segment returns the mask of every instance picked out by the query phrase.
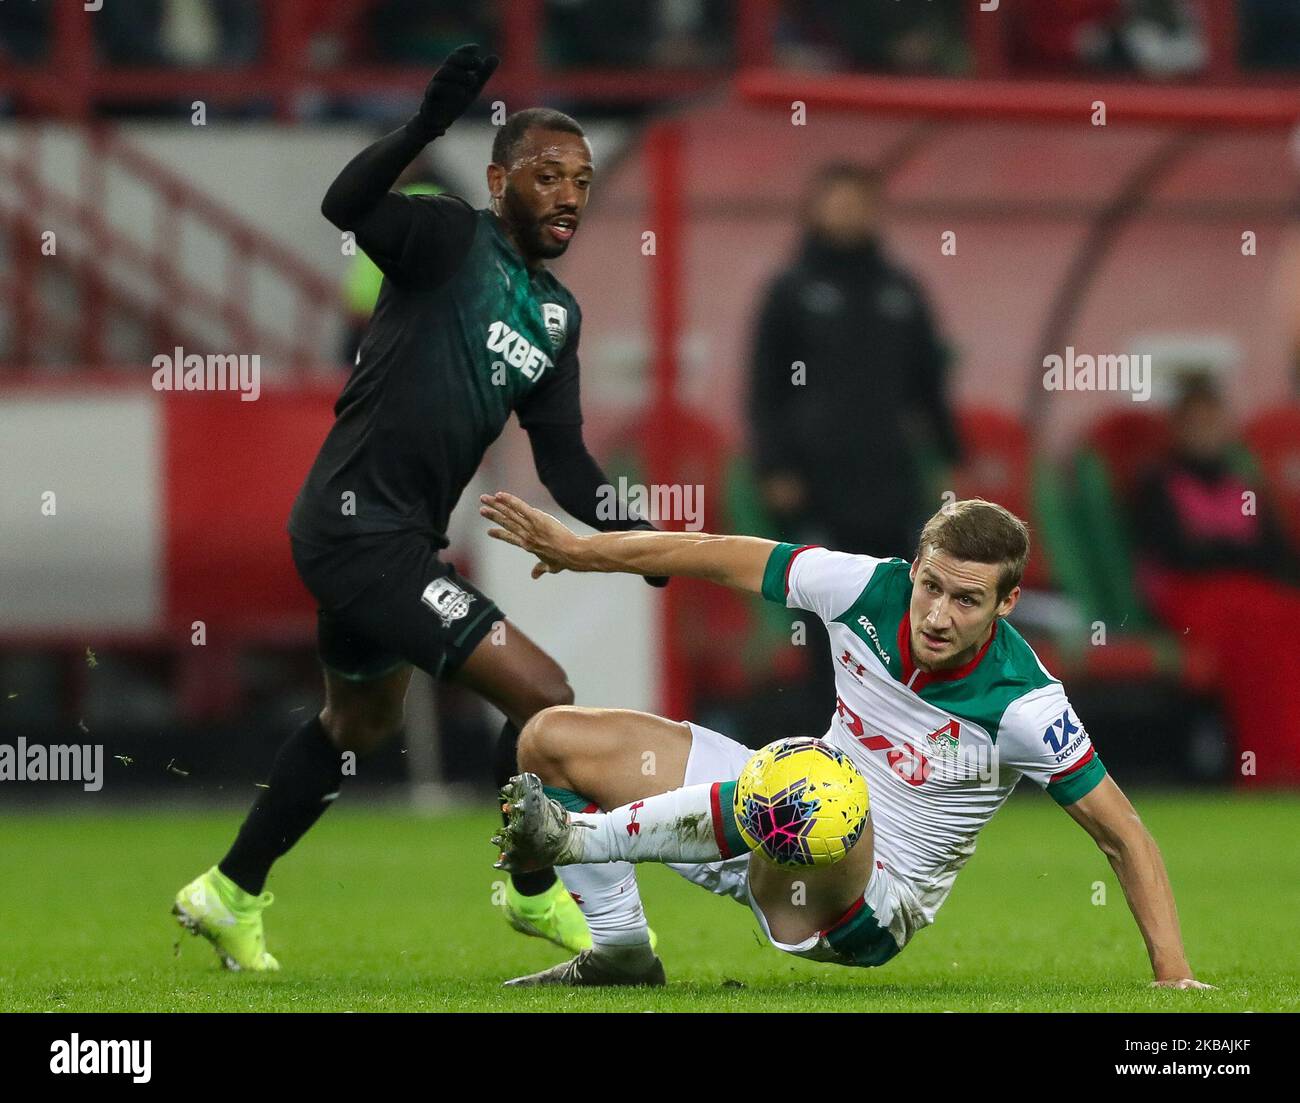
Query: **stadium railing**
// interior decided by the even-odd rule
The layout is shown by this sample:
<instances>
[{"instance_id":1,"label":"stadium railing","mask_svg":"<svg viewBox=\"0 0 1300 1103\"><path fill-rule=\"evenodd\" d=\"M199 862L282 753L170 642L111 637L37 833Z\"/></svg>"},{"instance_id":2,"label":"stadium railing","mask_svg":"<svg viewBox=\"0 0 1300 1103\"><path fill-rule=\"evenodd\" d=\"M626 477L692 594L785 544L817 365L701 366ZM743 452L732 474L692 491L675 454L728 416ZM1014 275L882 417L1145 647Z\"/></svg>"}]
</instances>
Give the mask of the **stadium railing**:
<instances>
[{"instance_id":1,"label":"stadium railing","mask_svg":"<svg viewBox=\"0 0 1300 1103\"><path fill-rule=\"evenodd\" d=\"M76 180L61 180L47 164L46 142L35 126L21 126L11 152L0 151L0 214L9 226L14 264L0 281L12 304L12 337L6 356L10 371L50 360L52 348L61 348L66 359L100 365L110 358L108 332L114 316L142 328L154 350L183 345L197 352L213 348L257 348L267 364L300 373L320 363L329 327L342 319L337 287L284 247L104 124L69 131L78 145ZM152 217L147 234L132 235L105 216L104 201L109 174L146 194ZM198 233L218 243L224 258L219 291L186 275L179 265L181 236L185 233ZM252 288L255 276L267 274L294 304L294 324L287 333L258 322ZM74 319L64 319L44 301L43 278L52 259L77 285L78 306ZM58 250L51 256L43 252L42 233L50 226L59 226Z\"/></svg>"}]
</instances>

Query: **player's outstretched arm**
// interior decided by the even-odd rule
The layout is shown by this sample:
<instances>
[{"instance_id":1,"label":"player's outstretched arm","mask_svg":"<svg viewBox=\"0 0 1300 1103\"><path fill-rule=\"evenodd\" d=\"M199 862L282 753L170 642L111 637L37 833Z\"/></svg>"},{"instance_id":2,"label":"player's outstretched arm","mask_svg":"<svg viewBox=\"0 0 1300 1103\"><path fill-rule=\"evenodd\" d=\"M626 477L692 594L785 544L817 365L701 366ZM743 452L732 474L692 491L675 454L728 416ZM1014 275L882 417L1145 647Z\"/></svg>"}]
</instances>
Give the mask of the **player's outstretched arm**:
<instances>
[{"instance_id":1,"label":"player's outstretched arm","mask_svg":"<svg viewBox=\"0 0 1300 1103\"><path fill-rule=\"evenodd\" d=\"M1107 776L1081 799L1067 806L1066 811L1086 830L1109 860L1119 880L1129 906L1145 940L1155 979L1152 986L1182 988L1209 988L1214 987L1195 980L1184 950L1173 892L1159 848L1129 801L1111 777Z\"/></svg>"},{"instance_id":2,"label":"player's outstretched arm","mask_svg":"<svg viewBox=\"0 0 1300 1103\"><path fill-rule=\"evenodd\" d=\"M480 514L500 527L489 530L489 535L530 552L540 560L531 571L534 578L567 570L585 572L618 572L652 576L680 576L701 578L760 594L767 561L776 545L773 541L747 536L723 536L689 532L630 531L577 535L553 517L504 491L480 497Z\"/></svg>"},{"instance_id":3,"label":"player's outstretched arm","mask_svg":"<svg viewBox=\"0 0 1300 1103\"><path fill-rule=\"evenodd\" d=\"M463 45L449 55L427 85L419 111L402 127L369 146L349 162L330 186L322 202L322 214L339 229L358 229L361 223L374 216L402 172L426 145L441 134L471 106L500 62L495 55L481 57L477 45ZM394 211L393 221L400 216ZM400 202L393 205L400 211Z\"/></svg>"}]
</instances>

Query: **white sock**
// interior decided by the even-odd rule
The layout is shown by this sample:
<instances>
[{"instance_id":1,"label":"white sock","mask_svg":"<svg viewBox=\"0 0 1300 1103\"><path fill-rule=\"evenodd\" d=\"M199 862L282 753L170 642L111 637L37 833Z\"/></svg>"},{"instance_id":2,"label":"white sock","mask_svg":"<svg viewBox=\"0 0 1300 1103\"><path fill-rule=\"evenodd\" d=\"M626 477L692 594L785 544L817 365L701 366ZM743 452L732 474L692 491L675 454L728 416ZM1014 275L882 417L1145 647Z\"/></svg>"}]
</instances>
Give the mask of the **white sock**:
<instances>
[{"instance_id":1,"label":"white sock","mask_svg":"<svg viewBox=\"0 0 1300 1103\"><path fill-rule=\"evenodd\" d=\"M570 820L575 826L571 835L570 862L673 862L696 863L716 861L733 853L724 853L719 841L722 835L724 818L732 815L730 807L721 808L718 794L719 782L684 787L648 797L605 813L570 812Z\"/></svg>"},{"instance_id":2,"label":"white sock","mask_svg":"<svg viewBox=\"0 0 1300 1103\"><path fill-rule=\"evenodd\" d=\"M560 867L556 870L565 887L576 900L586 919L592 935L594 949L603 952L612 951L650 961L649 932L637 885L634 868L626 861L596 865L585 864ZM644 947L645 954L638 954L636 947Z\"/></svg>"}]
</instances>

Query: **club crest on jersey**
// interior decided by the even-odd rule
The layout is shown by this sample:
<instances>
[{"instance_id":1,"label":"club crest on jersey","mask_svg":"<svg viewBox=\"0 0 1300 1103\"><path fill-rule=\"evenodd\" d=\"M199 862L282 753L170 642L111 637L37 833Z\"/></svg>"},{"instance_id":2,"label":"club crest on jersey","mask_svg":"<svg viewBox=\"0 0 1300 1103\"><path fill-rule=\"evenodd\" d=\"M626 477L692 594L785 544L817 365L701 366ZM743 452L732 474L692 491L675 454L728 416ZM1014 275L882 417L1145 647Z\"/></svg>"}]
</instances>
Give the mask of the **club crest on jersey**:
<instances>
[{"instance_id":1,"label":"club crest on jersey","mask_svg":"<svg viewBox=\"0 0 1300 1103\"><path fill-rule=\"evenodd\" d=\"M438 615L444 628L449 628L453 621L464 618L476 596L468 592L447 577L436 579L426 587L421 596L421 601Z\"/></svg>"},{"instance_id":2,"label":"club crest on jersey","mask_svg":"<svg viewBox=\"0 0 1300 1103\"><path fill-rule=\"evenodd\" d=\"M959 720L953 719L934 731L926 733L927 748L931 754L947 757L955 757L959 748L960 730Z\"/></svg>"},{"instance_id":3,"label":"club crest on jersey","mask_svg":"<svg viewBox=\"0 0 1300 1103\"><path fill-rule=\"evenodd\" d=\"M553 349L558 351L563 345L567 337L567 309L559 304L551 303L543 303L542 308L544 325L551 341Z\"/></svg>"}]
</instances>

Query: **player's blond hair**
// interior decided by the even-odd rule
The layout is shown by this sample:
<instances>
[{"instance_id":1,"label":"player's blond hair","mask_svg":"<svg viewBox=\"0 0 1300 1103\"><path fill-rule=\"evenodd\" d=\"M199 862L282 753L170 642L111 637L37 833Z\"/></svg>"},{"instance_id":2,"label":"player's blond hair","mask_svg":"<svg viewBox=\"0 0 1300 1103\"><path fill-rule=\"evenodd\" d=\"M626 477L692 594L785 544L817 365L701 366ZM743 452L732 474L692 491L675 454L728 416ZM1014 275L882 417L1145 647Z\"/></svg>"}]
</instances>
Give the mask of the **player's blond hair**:
<instances>
[{"instance_id":1,"label":"player's blond hair","mask_svg":"<svg viewBox=\"0 0 1300 1103\"><path fill-rule=\"evenodd\" d=\"M946 504L929 519L922 530L918 544L917 561L930 548L941 551L956 559L1001 566L996 597L1001 601L1021 582L1030 554L1029 530L1025 522L1000 505L977 497Z\"/></svg>"}]
</instances>

